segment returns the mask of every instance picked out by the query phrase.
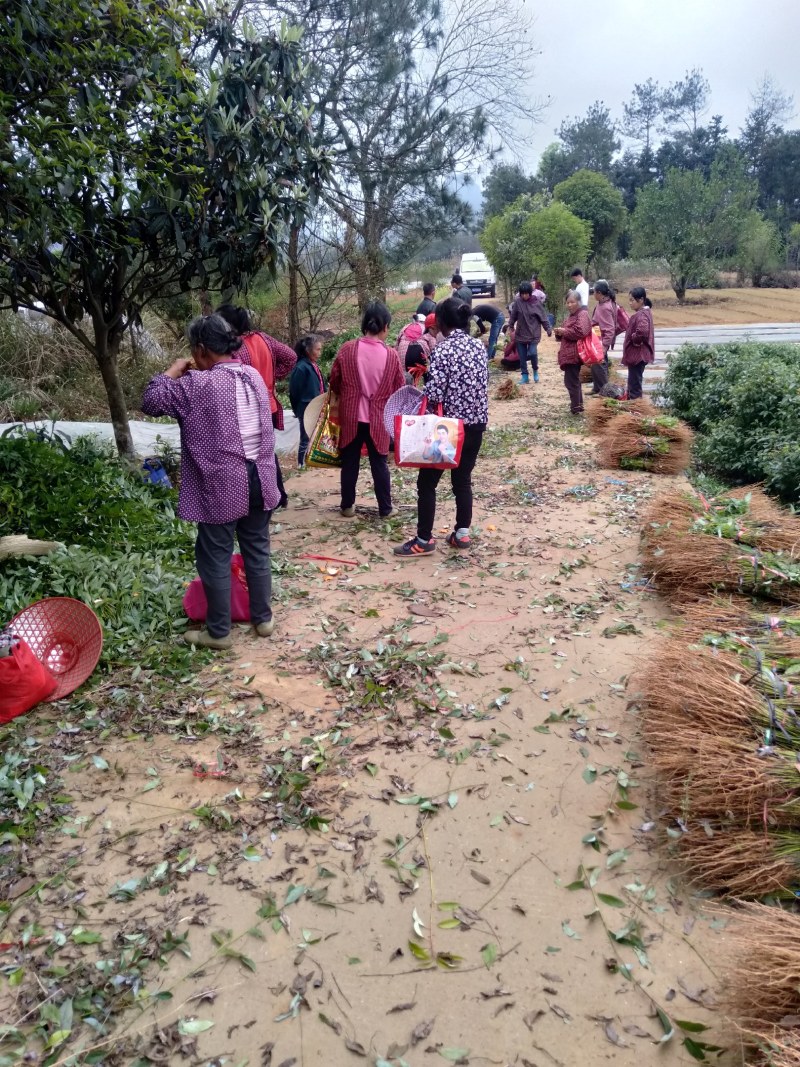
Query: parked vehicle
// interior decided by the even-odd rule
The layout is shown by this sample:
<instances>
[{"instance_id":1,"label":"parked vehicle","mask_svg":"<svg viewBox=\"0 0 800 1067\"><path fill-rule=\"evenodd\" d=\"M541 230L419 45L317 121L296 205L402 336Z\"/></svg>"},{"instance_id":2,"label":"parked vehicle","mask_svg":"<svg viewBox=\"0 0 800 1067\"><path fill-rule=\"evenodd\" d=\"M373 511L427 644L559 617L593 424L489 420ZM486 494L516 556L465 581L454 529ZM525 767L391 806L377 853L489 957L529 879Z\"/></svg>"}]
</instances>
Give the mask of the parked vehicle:
<instances>
[{"instance_id":1,"label":"parked vehicle","mask_svg":"<svg viewBox=\"0 0 800 1067\"><path fill-rule=\"evenodd\" d=\"M459 272L463 279L465 285L469 287L473 294L489 294L493 299L496 295L496 282L495 273L483 253L465 253L462 257Z\"/></svg>"}]
</instances>

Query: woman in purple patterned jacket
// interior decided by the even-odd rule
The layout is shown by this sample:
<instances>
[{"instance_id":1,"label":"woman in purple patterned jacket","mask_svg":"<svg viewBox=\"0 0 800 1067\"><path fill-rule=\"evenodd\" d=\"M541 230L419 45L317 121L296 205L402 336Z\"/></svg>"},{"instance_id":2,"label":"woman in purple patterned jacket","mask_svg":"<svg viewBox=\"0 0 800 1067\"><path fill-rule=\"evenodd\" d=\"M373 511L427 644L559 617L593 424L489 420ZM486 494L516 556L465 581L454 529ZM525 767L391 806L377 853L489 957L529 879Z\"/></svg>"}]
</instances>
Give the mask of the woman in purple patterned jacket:
<instances>
[{"instance_id":1,"label":"woman in purple patterned jacket","mask_svg":"<svg viewBox=\"0 0 800 1067\"><path fill-rule=\"evenodd\" d=\"M199 524L195 549L197 566L208 603L206 630L188 630L184 636L188 644L215 649L231 649L231 558L236 535L244 561L250 601L250 615L257 634L266 637L273 632L269 524L271 513L279 502L274 453L274 436L268 392L258 372L231 355L240 347L240 338L219 314L193 320L188 331L192 360L181 358L149 382L143 397L141 411L154 416L168 415L178 419L181 437L181 479L178 509L180 518Z\"/></svg>"}]
</instances>

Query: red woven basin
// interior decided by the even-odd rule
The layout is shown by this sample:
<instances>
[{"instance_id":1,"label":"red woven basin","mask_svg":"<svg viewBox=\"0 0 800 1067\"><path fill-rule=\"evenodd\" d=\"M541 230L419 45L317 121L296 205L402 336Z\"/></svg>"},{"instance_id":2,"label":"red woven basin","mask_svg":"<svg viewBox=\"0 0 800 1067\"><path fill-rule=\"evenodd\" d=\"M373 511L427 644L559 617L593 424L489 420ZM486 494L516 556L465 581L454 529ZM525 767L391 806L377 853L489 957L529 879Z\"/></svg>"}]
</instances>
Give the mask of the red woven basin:
<instances>
[{"instance_id":1,"label":"red woven basin","mask_svg":"<svg viewBox=\"0 0 800 1067\"><path fill-rule=\"evenodd\" d=\"M101 624L93 611L84 603L73 598L53 597L34 603L17 614L7 629L26 641L40 662L44 664L57 680L57 687L48 699L52 701L67 695L79 687L94 671L102 651L103 639Z\"/></svg>"}]
</instances>

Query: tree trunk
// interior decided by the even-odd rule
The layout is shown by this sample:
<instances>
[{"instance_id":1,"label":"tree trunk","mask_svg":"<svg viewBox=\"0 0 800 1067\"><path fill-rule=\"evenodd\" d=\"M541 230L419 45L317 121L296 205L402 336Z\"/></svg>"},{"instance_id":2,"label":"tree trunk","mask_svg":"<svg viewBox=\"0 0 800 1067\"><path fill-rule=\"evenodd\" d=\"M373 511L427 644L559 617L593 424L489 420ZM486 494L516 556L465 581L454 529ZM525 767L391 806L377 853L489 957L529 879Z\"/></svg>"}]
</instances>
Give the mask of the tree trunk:
<instances>
[{"instance_id":1,"label":"tree trunk","mask_svg":"<svg viewBox=\"0 0 800 1067\"><path fill-rule=\"evenodd\" d=\"M108 400L110 414L117 448L121 456L132 458L135 454L128 416L127 407L119 375L118 358L121 337L109 338L102 335L96 337L95 355L104 384Z\"/></svg>"},{"instance_id":2,"label":"tree trunk","mask_svg":"<svg viewBox=\"0 0 800 1067\"><path fill-rule=\"evenodd\" d=\"M298 282L298 252L300 227L292 225L289 232L288 253L288 283L289 287L288 310L288 328L290 344L295 344L299 339L301 333Z\"/></svg>"},{"instance_id":3,"label":"tree trunk","mask_svg":"<svg viewBox=\"0 0 800 1067\"><path fill-rule=\"evenodd\" d=\"M678 279L673 279L672 286L679 304L683 304L685 300L687 282L686 278L676 278Z\"/></svg>"}]
</instances>

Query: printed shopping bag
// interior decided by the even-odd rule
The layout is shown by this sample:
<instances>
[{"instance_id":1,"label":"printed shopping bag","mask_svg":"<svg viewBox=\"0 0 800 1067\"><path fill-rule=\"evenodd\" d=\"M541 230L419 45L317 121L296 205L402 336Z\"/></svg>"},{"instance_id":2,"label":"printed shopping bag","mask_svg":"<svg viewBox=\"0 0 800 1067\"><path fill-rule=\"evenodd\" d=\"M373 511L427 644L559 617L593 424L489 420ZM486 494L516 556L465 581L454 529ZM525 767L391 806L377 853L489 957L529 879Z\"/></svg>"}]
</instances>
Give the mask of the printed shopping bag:
<instances>
[{"instance_id":1,"label":"printed shopping bag","mask_svg":"<svg viewBox=\"0 0 800 1067\"><path fill-rule=\"evenodd\" d=\"M338 397L328 393L311 437L305 460L306 467L341 467L341 461L339 445L340 433L340 425L338 415Z\"/></svg>"},{"instance_id":2,"label":"printed shopping bag","mask_svg":"<svg viewBox=\"0 0 800 1067\"><path fill-rule=\"evenodd\" d=\"M231 559L231 622L250 622L249 595L243 558L240 554L234 554ZM198 576L189 583L183 598L183 608L187 618L193 621L205 621L207 614L207 601L201 580Z\"/></svg>"},{"instance_id":3,"label":"printed shopping bag","mask_svg":"<svg viewBox=\"0 0 800 1067\"><path fill-rule=\"evenodd\" d=\"M424 399L418 415L396 415L394 434L395 462L398 467L449 469L458 467L463 447L464 437L463 423L460 419L446 418L439 414L427 413Z\"/></svg>"},{"instance_id":4,"label":"printed shopping bag","mask_svg":"<svg viewBox=\"0 0 800 1067\"><path fill-rule=\"evenodd\" d=\"M595 326L587 337L579 339L577 343L578 354L582 363L587 365L596 364L602 362L604 358L604 352L599 327Z\"/></svg>"}]
</instances>

